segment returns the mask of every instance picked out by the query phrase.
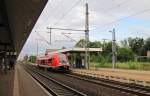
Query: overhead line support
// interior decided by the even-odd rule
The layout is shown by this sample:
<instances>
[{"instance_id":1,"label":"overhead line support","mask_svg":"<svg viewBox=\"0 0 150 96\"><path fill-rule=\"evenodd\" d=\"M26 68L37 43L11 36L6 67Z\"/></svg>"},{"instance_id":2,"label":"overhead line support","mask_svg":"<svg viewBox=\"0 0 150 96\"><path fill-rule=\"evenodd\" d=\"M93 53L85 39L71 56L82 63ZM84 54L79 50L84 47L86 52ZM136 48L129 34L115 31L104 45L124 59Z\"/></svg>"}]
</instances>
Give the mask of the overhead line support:
<instances>
[{"instance_id":1,"label":"overhead line support","mask_svg":"<svg viewBox=\"0 0 150 96\"><path fill-rule=\"evenodd\" d=\"M84 30L71 29L59 28L55 28L47 27L47 29L53 29L58 30L62 30L75 31L86 31Z\"/></svg>"},{"instance_id":2,"label":"overhead line support","mask_svg":"<svg viewBox=\"0 0 150 96\"><path fill-rule=\"evenodd\" d=\"M85 24L85 40L86 44L85 49L85 64L87 69L89 69L89 57L90 59L89 54L89 18L88 7L88 3L86 3L85 7L86 5L86 11Z\"/></svg>"},{"instance_id":3,"label":"overhead line support","mask_svg":"<svg viewBox=\"0 0 150 96\"><path fill-rule=\"evenodd\" d=\"M51 44L51 28L46 28L50 30L49 31L48 33L50 34L49 40L50 46Z\"/></svg>"}]
</instances>

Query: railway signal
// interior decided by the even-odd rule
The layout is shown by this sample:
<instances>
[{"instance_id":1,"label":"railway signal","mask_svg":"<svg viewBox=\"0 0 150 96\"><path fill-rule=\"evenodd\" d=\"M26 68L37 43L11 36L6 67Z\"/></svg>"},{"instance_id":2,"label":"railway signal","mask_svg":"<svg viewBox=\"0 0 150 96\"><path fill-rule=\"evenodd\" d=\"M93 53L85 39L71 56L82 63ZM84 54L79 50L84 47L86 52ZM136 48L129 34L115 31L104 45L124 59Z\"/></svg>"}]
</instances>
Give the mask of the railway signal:
<instances>
[{"instance_id":1,"label":"railway signal","mask_svg":"<svg viewBox=\"0 0 150 96\"><path fill-rule=\"evenodd\" d=\"M116 41L115 34L115 30L114 27L112 31L108 31L112 33L112 68L114 69L115 68L116 58Z\"/></svg>"},{"instance_id":2,"label":"railway signal","mask_svg":"<svg viewBox=\"0 0 150 96\"><path fill-rule=\"evenodd\" d=\"M85 15L86 13L85 19L86 17L85 22L85 40L86 44L85 49L85 64L88 70L89 68L89 57L90 59L89 55L88 51L89 53L89 47L88 49L89 45L89 16L88 7L88 3L86 3L85 7L86 5L86 11Z\"/></svg>"}]
</instances>

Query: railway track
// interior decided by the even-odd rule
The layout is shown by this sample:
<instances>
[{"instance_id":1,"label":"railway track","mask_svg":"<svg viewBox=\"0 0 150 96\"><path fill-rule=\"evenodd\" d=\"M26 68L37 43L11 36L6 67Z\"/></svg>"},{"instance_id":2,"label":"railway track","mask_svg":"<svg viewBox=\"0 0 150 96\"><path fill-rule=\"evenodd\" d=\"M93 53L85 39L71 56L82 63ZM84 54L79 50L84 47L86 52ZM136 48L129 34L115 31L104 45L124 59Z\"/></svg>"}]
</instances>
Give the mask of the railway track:
<instances>
[{"instance_id":1,"label":"railway track","mask_svg":"<svg viewBox=\"0 0 150 96\"><path fill-rule=\"evenodd\" d=\"M38 70L41 73L43 73L48 76L59 81L65 83L66 81L66 84L71 85L69 86L73 86L73 83L72 81L72 84L67 84L69 83L71 83L71 82L68 81L74 80L76 82L77 82L75 85L81 87L86 86L82 83L85 83L92 87L94 85L92 84L96 84L94 86L95 90L97 90L99 91L98 87L102 86L105 87L109 88L113 90L111 95L110 91L111 96L116 96L118 95L112 95L113 94L115 93L114 89L121 93L124 93L124 95L120 95L120 93L118 96L150 96L150 88L148 87L141 86L132 84L128 84L115 81L107 79L94 78L87 76L83 76L75 74L57 74L44 71L40 70ZM83 87L86 89L86 91L84 90L81 92L85 92L87 91L87 95L88 94L92 95L90 93L91 89L87 87ZM31 67L32 67L37 70L38 69L36 67L30 66ZM64 79L64 81L59 79L62 78ZM101 88L104 89L101 91L105 91L106 89ZM95 94L94 96L100 96L96 94ZM108 92L106 91L105 93L109 93L109 90ZM79 81L80 80L79 84L78 82L76 81ZM104 95L99 95L102 96L106 96ZM77 86L76 89L78 89ZM93 91L95 92L97 91ZM92 94L94 94L93 92Z\"/></svg>"},{"instance_id":2,"label":"railway track","mask_svg":"<svg viewBox=\"0 0 150 96\"><path fill-rule=\"evenodd\" d=\"M109 79L104 78L100 78L89 76L84 76L87 78L96 80L104 82L118 85L128 87L137 89L146 91L150 92L150 87L148 86L139 85L134 83L129 83L121 82ZM80 76L84 77L82 75L76 74L70 74L70 76L74 76L72 77L77 76L82 77ZM68 73L68 75L69 75L69 74Z\"/></svg>"},{"instance_id":3,"label":"railway track","mask_svg":"<svg viewBox=\"0 0 150 96\"><path fill-rule=\"evenodd\" d=\"M48 76L42 73L38 72L38 71L33 69L32 67L32 69L26 66L24 67L27 72L36 80L49 92L54 96L86 96L88 95L84 94L83 93L76 90L57 81L55 79L51 78Z\"/></svg>"},{"instance_id":4,"label":"railway track","mask_svg":"<svg viewBox=\"0 0 150 96\"><path fill-rule=\"evenodd\" d=\"M87 76L83 76L76 74L65 74L66 76L70 76L71 77L80 79L86 81L95 83L101 85L116 89L122 91L129 93L134 94L138 96L150 96L150 88L149 87L139 86L141 85L130 84L119 82L111 80L105 79L101 78L103 79L99 78L95 78Z\"/></svg>"}]
</instances>

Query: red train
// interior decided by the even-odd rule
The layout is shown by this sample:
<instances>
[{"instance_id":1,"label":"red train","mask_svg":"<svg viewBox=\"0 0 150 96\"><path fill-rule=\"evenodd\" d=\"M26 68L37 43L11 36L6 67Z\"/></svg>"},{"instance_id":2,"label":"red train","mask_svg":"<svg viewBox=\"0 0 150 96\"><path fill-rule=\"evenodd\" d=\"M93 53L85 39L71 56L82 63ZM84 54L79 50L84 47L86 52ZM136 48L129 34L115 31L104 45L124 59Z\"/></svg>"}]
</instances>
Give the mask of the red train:
<instances>
[{"instance_id":1,"label":"red train","mask_svg":"<svg viewBox=\"0 0 150 96\"><path fill-rule=\"evenodd\" d=\"M69 62L67 57L66 54L60 53L52 53L54 54L49 54L41 57L37 57L36 62L38 65L38 67L43 68L45 68L53 70L68 71L69 71Z\"/></svg>"}]
</instances>

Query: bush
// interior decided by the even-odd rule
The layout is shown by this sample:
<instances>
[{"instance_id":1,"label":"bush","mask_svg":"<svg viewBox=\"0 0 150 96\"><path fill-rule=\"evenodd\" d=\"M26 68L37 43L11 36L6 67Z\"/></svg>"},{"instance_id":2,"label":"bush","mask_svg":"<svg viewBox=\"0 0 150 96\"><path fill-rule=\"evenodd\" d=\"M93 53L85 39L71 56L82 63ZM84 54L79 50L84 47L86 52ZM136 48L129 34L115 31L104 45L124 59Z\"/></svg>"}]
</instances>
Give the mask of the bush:
<instances>
[{"instance_id":1,"label":"bush","mask_svg":"<svg viewBox=\"0 0 150 96\"><path fill-rule=\"evenodd\" d=\"M129 69L137 69L137 67L136 63L129 61L131 62L128 62Z\"/></svg>"},{"instance_id":2,"label":"bush","mask_svg":"<svg viewBox=\"0 0 150 96\"><path fill-rule=\"evenodd\" d=\"M127 48L119 48L118 52L116 53L118 53L117 56L117 60L121 62L127 61L134 60L134 54L131 49Z\"/></svg>"}]
</instances>

